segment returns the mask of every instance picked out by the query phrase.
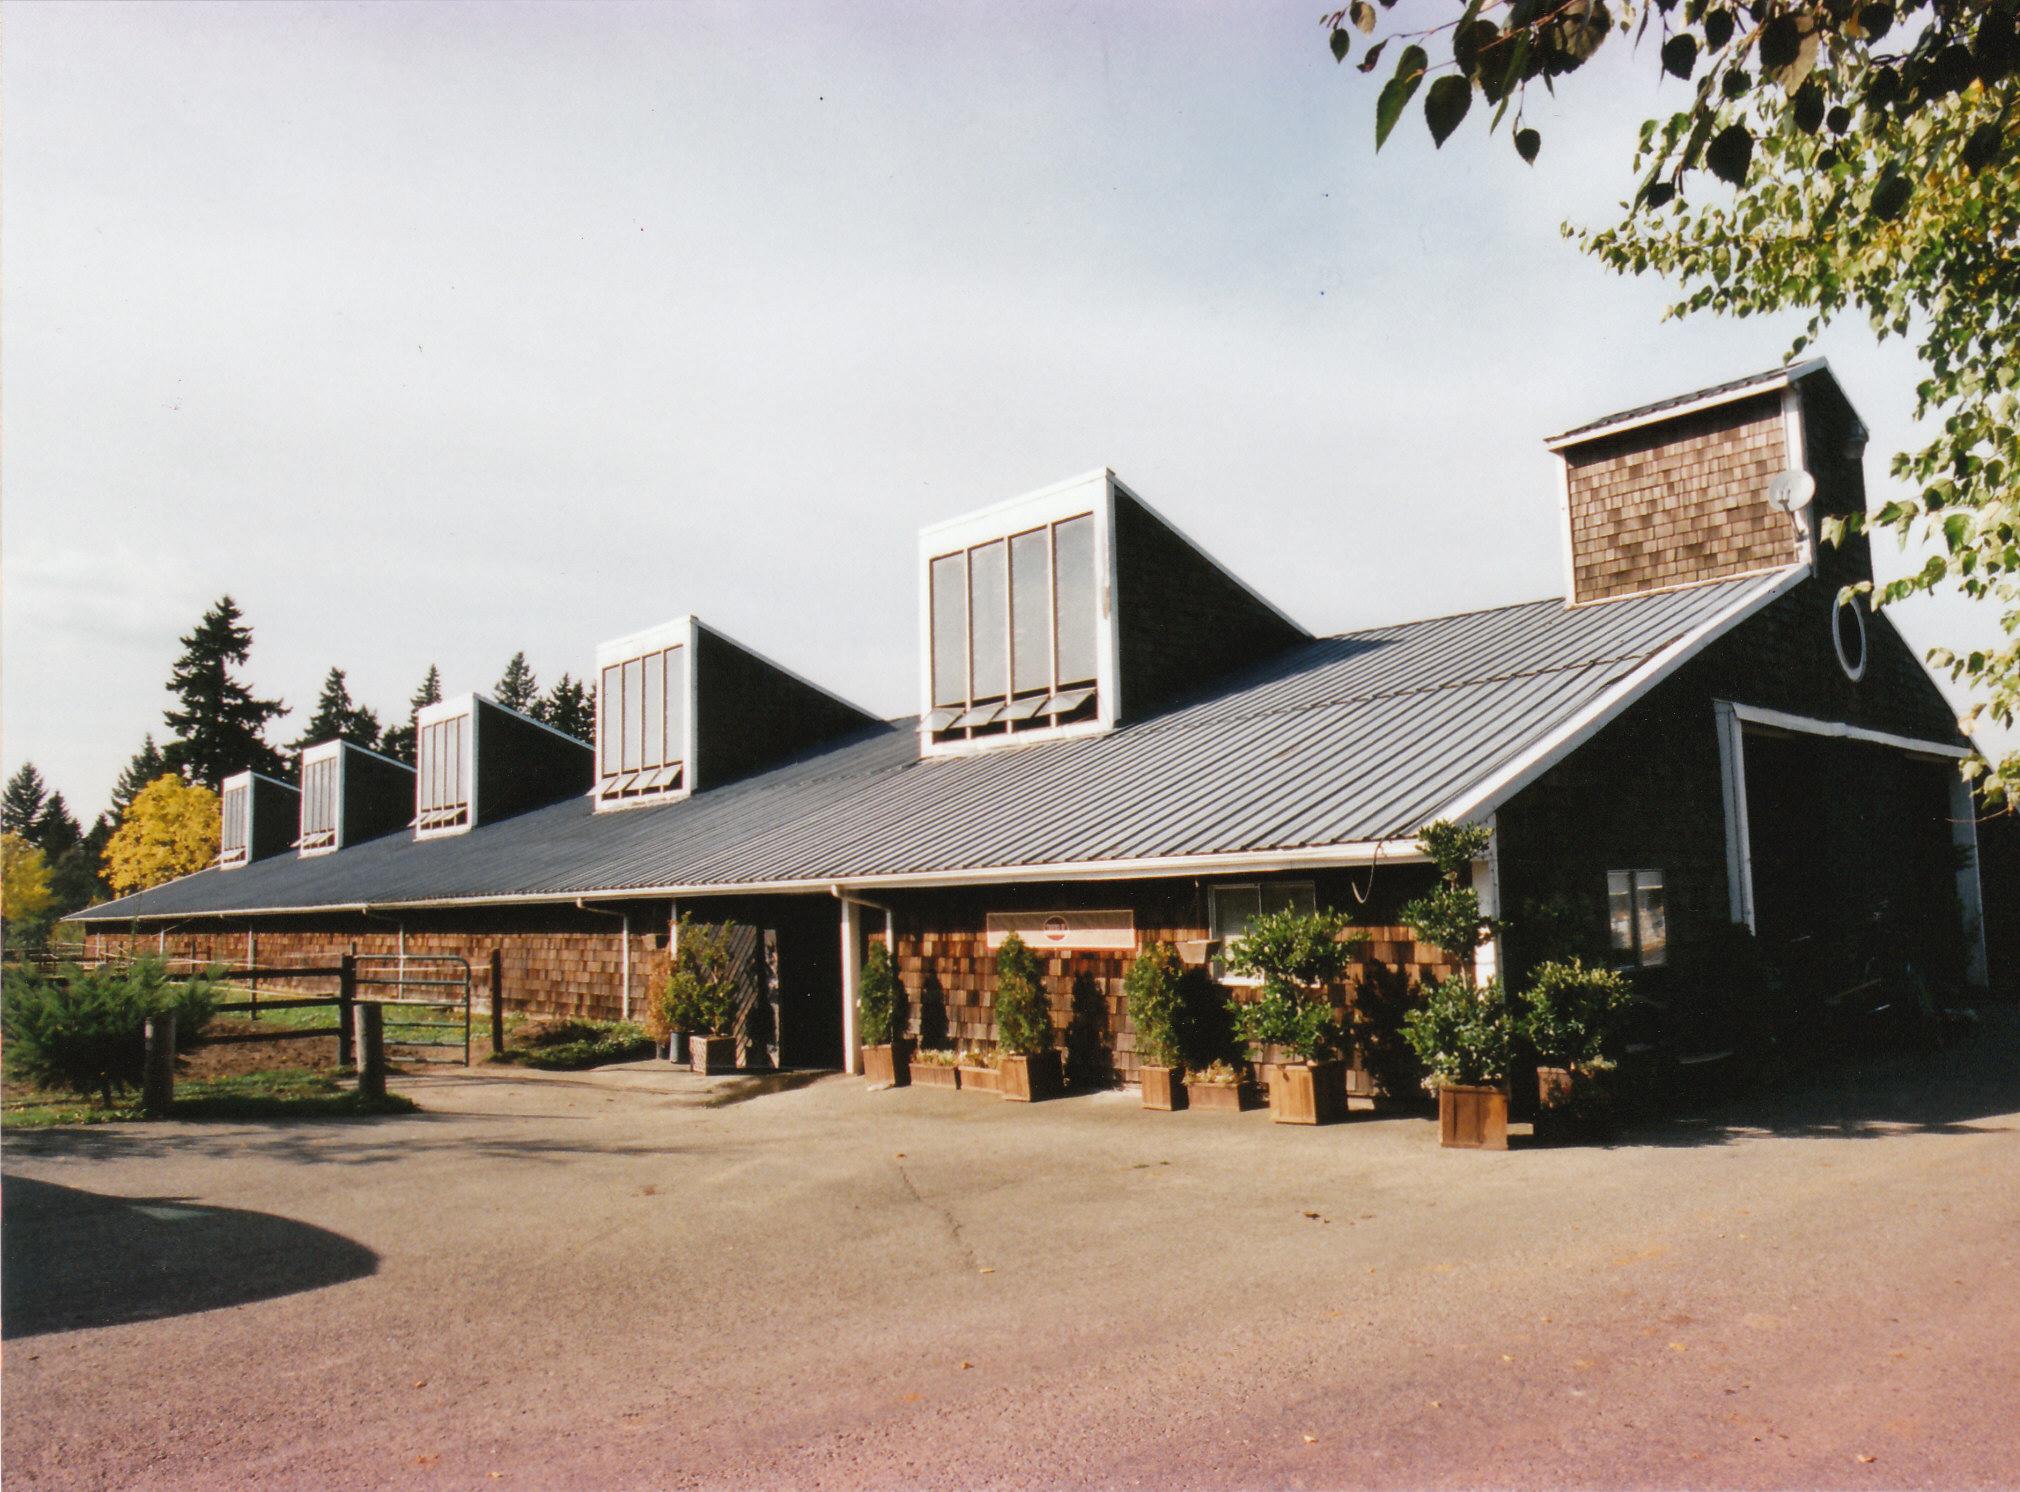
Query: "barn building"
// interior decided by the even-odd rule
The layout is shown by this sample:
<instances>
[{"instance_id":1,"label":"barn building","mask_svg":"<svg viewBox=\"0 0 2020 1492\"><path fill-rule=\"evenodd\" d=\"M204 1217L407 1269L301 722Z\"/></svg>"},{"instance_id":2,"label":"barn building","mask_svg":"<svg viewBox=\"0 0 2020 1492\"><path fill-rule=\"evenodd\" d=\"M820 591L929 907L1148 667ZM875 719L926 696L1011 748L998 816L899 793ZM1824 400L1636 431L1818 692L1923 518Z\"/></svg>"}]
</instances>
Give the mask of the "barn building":
<instances>
[{"instance_id":1,"label":"barn building","mask_svg":"<svg viewBox=\"0 0 2020 1492\"><path fill-rule=\"evenodd\" d=\"M1474 883L1509 926L1479 954L1483 972L1519 971L1569 937L1602 948L1676 1003L1700 997L1692 976L1737 925L1826 962L1850 959L1882 906L1913 935L1923 965L1982 986L1990 973L1972 800L1956 769L1971 749L1933 681L1887 620L1839 591L1871 576L1867 540L1820 545L1821 519L1864 511L1864 427L1825 364L1810 361L1610 416L1554 438L1566 585L1560 598L1314 637L1198 547L1111 471L1097 471L920 534L917 716L880 720L689 617L599 647L597 741L578 743L476 694L431 707L420 720L417 771L333 744L305 752L300 789L250 776L225 788L226 855L216 868L77 914L97 943L228 962L327 962L331 952L458 952L484 968L495 949L511 1009L610 1017L635 1012L665 978L680 915L750 928L770 1012L748 1059L855 1068L852 989L868 939L890 939L923 1040L989 1043L994 949L1014 930L1042 953L1058 1025L1125 1080L1137 1065L1121 989L1126 963L1153 937L1208 960L1258 912L1287 905L1346 908L1362 928L1355 983L1398 990L1439 966L1396 917L1432 880L1414 840L1436 818L1490 822L1496 832Z\"/></svg>"}]
</instances>

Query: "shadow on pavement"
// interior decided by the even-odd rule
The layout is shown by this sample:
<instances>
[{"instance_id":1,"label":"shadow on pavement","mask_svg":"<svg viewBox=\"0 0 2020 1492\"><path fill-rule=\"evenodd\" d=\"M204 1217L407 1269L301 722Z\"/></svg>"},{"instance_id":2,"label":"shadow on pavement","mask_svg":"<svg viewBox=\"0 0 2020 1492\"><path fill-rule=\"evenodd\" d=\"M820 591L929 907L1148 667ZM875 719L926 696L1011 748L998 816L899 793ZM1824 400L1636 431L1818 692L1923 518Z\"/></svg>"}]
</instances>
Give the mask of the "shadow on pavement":
<instances>
[{"instance_id":1,"label":"shadow on pavement","mask_svg":"<svg viewBox=\"0 0 2020 1492\"><path fill-rule=\"evenodd\" d=\"M313 1290L374 1274L379 1256L358 1243L328 1231L269 1214L201 1205L178 1200L107 1196L12 1175L0 1180L5 1226L0 1234L0 1335L9 1338L159 1319Z\"/></svg>"},{"instance_id":2,"label":"shadow on pavement","mask_svg":"<svg viewBox=\"0 0 2020 1492\"><path fill-rule=\"evenodd\" d=\"M1724 1094L1709 1077L1700 1091L1678 1086L1667 1105L1671 1118L1639 1121L1624 1128L1616 1144L1664 1146L1716 1145L1759 1136L1791 1138L1875 1138L1904 1133L1965 1135L2002 1132L2020 1125L2020 1010L1995 1008L1986 1012L1982 1028L1968 1041L1942 1049L1906 1050L1841 1059L1817 1057L1812 1065L1791 1062L1777 1078L1758 1080L1747 1093Z\"/></svg>"}]
</instances>

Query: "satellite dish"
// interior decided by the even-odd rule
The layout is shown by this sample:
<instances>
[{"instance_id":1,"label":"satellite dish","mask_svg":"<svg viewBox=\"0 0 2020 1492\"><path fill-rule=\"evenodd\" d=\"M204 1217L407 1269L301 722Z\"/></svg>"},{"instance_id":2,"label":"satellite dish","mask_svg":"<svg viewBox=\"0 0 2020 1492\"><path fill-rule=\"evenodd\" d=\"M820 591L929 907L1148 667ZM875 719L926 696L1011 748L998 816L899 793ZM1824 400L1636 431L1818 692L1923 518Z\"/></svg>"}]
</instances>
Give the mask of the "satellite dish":
<instances>
[{"instance_id":1,"label":"satellite dish","mask_svg":"<svg viewBox=\"0 0 2020 1492\"><path fill-rule=\"evenodd\" d=\"M1806 510L1814 500L1816 485L1814 477L1807 471L1785 470L1775 476L1770 483L1768 498L1770 505L1780 511L1792 514Z\"/></svg>"}]
</instances>

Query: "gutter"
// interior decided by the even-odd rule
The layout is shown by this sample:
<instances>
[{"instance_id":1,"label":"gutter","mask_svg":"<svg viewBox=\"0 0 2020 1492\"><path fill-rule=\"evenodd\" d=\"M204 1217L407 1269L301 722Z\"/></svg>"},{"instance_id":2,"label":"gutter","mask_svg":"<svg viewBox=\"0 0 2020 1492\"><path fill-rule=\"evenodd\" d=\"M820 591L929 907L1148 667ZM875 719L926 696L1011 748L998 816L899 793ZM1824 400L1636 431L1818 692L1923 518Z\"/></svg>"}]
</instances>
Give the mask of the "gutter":
<instances>
[{"instance_id":1,"label":"gutter","mask_svg":"<svg viewBox=\"0 0 2020 1492\"><path fill-rule=\"evenodd\" d=\"M620 912L589 906L584 898L579 897L574 900L574 908L587 914L618 918L622 921L621 940L621 1000L622 1018L628 1022L631 1018L632 989L630 940L631 936L630 915L628 910Z\"/></svg>"}]
</instances>

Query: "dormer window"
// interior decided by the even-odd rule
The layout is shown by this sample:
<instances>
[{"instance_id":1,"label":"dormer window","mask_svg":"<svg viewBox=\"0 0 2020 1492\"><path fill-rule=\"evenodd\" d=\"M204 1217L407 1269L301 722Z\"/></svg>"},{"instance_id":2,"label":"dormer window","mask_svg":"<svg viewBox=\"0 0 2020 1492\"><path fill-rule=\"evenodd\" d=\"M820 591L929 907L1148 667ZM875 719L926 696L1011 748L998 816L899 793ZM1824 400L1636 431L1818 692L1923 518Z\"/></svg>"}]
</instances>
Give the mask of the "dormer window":
<instances>
[{"instance_id":1,"label":"dormer window","mask_svg":"<svg viewBox=\"0 0 2020 1492\"><path fill-rule=\"evenodd\" d=\"M336 848L339 834L338 780L339 760L335 751L315 758L304 757L301 776L302 798L301 834L299 848L304 854Z\"/></svg>"},{"instance_id":2,"label":"dormer window","mask_svg":"<svg viewBox=\"0 0 2020 1492\"><path fill-rule=\"evenodd\" d=\"M472 733L470 712L466 710L430 721L424 718L419 723L417 742L417 829L422 835L464 829L470 825L470 786L472 775L469 760Z\"/></svg>"},{"instance_id":3,"label":"dormer window","mask_svg":"<svg viewBox=\"0 0 2020 1492\"><path fill-rule=\"evenodd\" d=\"M221 797L221 825L218 863L221 867L230 868L247 864L250 854L251 796L252 790L250 773L224 782Z\"/></svg>"},{"instance_id":4,"label":"dormer window","mask_svg":"<svg viewBox=\"0 0 2020 1492\"><path fill-rule=\"evenodd\" d=\"M1044 508L1060 508L1058 498L962 522L958 532L932 531L927 536L929 706L923 725L928 746L960 746L1098 724L1107 716L1101 683L1104 624L1098 511L1106 509L1106 493L1082 483L1066 492L1065 510L1055 516Z\"/></svg>"},{"instance_id":5,"label":"dormer window","mask_svg":"<svg viewBox=\"0 0 2020 1492\"><path fill-rule=\"evenodd\" d=\"M684 796L691 786L691 669L693 625L689 618L605 646L598 650L597 807L615 807Z\"/></svg>"}]
</instances>

